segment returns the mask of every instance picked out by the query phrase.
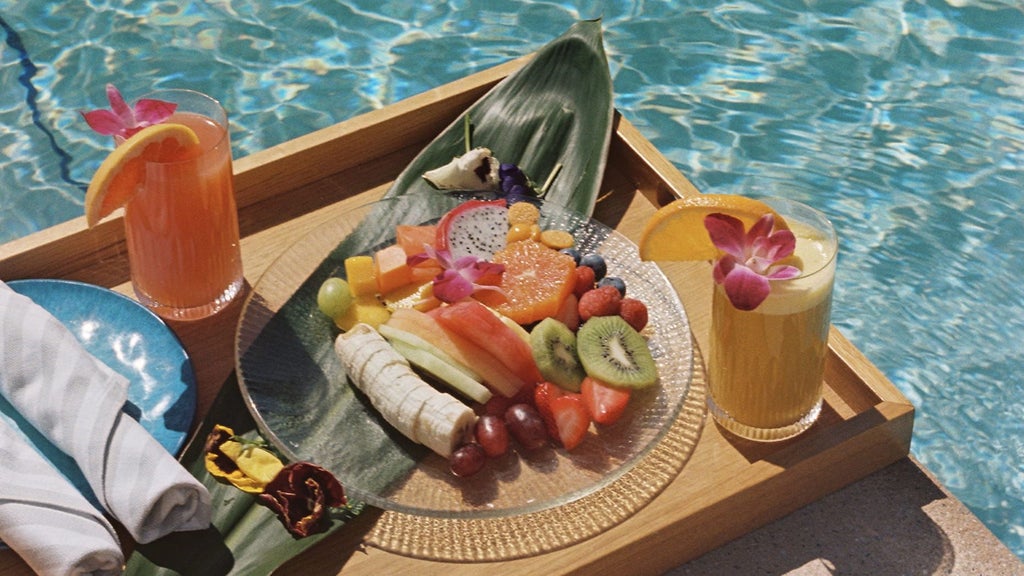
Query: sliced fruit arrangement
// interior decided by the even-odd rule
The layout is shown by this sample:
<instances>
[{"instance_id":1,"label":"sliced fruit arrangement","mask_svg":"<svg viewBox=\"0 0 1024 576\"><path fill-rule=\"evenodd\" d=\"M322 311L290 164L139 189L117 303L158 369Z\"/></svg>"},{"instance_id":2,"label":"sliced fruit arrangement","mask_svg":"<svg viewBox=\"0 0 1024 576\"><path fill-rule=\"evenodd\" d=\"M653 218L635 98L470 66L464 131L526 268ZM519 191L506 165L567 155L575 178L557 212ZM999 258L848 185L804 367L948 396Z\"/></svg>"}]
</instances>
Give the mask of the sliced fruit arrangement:
<instances>
[{"instance_id":1,"label":"sliced fruit arrangement","mask_svg":"<svg viewBox=\"0 0 1024 576\"><path fill-rule=\"evenodd\" d=\"M363 390L386 421L414 441L425 444L449 460L452 473L464 477L480 471L488 458L501 457L514 447L530 452L553 444L569 451L618 420L627 409L633 390L658 384L657 367L643 333L649 319L645 303L627 294L626 282L612 274L600 253L581 253L570 231L542 227L539 207L526 201L507 205L505 200L468 200L444 215L436 224L398 225L393 243L366 254L349 256L343 264L343 276L325 280L318 295L318 306L342 331L334 345L356 386ZM474 414L469 425L450 400L431 397L410 374L436 393L450 398ZM404 384L384 385L383 379L401 380ZM452 393L443 393L428 382Z\"/></svg>"}]
</instances>

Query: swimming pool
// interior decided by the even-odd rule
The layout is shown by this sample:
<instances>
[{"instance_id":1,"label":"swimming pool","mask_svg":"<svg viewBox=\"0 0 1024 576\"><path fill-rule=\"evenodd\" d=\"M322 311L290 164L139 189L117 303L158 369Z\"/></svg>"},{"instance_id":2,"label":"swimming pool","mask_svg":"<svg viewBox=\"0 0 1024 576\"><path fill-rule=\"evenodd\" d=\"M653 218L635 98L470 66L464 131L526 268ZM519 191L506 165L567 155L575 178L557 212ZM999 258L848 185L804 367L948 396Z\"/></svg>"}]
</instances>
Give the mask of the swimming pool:
<instances>
[{"instance_id":1,"label":"swimming pool","mask_svg":"<svg viewBox=\"0 0 1024 576\"><path fill-rule=\"evenodd\" d=\"M703 191L744 194L766 189L813 205L831 214L842 239L833 322L918 406L912 452L1019 556L1024 557L1024 391L1020 374L1024 336L1024 223L1024 11L1015 0L739 0L731 2L696 0L577 2L458 0L435 4L376 0L266 0L251 3L214 0L185 4L155 0L124 2L0 0L0 151L0 243L82 214L83 187L109 148L109 141L91 133L76 111L106 106L103 85L112 80L130 97L165 86L191 87L221 97L232 117L236 158L528 53L555 37L578 19L602 16L618 108Z\"/></svg>"}]
</instances>

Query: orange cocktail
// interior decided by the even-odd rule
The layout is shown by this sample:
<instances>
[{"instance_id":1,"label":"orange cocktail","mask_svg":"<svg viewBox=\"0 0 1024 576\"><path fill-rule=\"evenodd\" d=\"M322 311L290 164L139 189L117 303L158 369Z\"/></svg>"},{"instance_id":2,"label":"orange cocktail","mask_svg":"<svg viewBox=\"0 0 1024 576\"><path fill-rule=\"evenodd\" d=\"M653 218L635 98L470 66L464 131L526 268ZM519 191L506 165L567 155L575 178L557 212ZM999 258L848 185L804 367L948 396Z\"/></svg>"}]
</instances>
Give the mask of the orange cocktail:
<instances>
[{"instance_id":1,"label":"orange cocktail","mask_svg":"<svg viewBox=\"0 0 1024 576\"><path fill-rule=\"evenodd\" d=\"M837 246L834 230L824 215L799 203L780 200L766 200L784 218L796 238L795 259L802 271L795 278L772 280L770 294L754 310L741 310L731 303L722 285L715 285L712 300L712 323L708 360L709 410L721 426L740 436L756 440L780 440L798 434L813 424L821 411L824 367L827 351Z\"/></svg>"},{"instance_id":2,"label":"orange cocktail","mask_svg":"<svg viewBox=\"0 0 1024 576\"><path fill-rule=\"evenodd\" d=\"M645 226L638 249L643 260L666 261L714 261L711 326L707 363L710 413L723 428L748 439L771 441L791 437L809 428L821 412L824 368L827 351L832 297L838 244L834 228L824 214L800 203L781 198L757 199L727 194L697 194L682 197L661 207Z\"/></svg>"},{"instance_id":3,"label":"orange cocktail","mask_svg":"<svg viewBox=\"0 0 1024 576\"><path fill-rule=\"evenodd\" d=\"M126 236L133 286L138 299L161 316L174 319L193 319L208 316L223 308L240 292L244 282L241 259L236 205L234 196L231 150L226 114L216 101L200 93L184 90L165 90L147 97L177 103L177 111L165 122L187 125L199 138L199 152L188 157L161 162L146 162L144 183L125 207Z\"/></svg>"}]
</instances>

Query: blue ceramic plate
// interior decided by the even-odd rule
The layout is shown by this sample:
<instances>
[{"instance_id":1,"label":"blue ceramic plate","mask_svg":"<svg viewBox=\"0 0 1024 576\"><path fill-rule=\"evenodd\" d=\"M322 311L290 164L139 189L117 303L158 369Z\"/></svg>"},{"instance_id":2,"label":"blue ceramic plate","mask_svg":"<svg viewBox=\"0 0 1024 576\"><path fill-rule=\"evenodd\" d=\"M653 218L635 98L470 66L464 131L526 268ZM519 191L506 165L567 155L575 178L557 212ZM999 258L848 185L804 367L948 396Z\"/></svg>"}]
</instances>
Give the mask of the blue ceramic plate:
<instances>
[{"instance_id":1,"label":"blue ceramic plate","mask_svg":"<svg viewBox=\"0 0 1024 576\"><path fill-rule=\"evenodd\" d=\"M132 299L107 289L78 282L58 280L20 280L7 283L11 289L31 299L48 311L72 332L89 352L129 380L128 399L123 410L135 419L171 453L176 455L184 445L196 408L196 381L189 357L174 334L161 319ZM38 449L88 497L95 500L76 464L39 434L0 395L0 416L12 421Z\"/></svg>"}]
</instances>

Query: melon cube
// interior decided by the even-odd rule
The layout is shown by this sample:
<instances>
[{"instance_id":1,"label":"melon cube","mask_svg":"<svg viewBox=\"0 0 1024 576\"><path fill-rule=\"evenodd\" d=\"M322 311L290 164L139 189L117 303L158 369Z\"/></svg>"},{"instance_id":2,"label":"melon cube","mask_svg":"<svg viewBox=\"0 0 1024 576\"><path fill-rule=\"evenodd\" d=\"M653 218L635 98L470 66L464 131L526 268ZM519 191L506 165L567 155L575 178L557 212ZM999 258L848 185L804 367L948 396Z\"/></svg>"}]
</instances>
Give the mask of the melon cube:
<instances>
[{"instance_id":1,"label":"melon cube","mask_svg":"<svg viewBox=\"0 0 1024 576\"><path fill-rule=\"evenodd\" d=\"M412 280L412 274L411 269L407 263L407 256L405 250L397 244L393 244L376 252L373 258L374 262L377 286L379 293L387 293L409 284Z\"/></svg>"},{"instance_id":2,"label":"melon cube","mask_svg":"<svg viewBox=\"0 0 1024 576\"><path fill-rule=\"evenodd\" d=\"M409 225L401 224L396 227L396 244L401 245L407 256L412 256L420 254L424 252L424 244L434 245L436 236L436 225Z\"/></svg>"}]
</instances>

